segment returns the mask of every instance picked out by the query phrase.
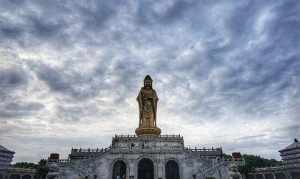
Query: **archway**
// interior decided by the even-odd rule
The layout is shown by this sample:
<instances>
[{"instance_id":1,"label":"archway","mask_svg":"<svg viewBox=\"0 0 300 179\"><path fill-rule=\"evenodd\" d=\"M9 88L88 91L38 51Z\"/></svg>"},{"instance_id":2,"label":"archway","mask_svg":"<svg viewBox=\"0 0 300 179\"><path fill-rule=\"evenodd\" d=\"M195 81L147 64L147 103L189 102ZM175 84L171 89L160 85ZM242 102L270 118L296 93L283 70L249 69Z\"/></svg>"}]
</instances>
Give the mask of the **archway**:
<instances>
[{"instance_id":1,"label":"archway","mask_svg":"<svg viewBox=\"0 0 300 179\"><path fill-rule=\"evenodd\" d=\"M22 176L22 179L31 179L31 176L29 175L26 175Z\"/></svg>"},{"instance_id":2,"label":"archway","mask_svg":"<svg viewBox=\"0 0 300 179\"><path fill-rule=\"evenodd\" d=\"M18 174L13 174L8 178L13 179L21 179L21 176Z\"/></svg>"},{"instance_id":3,"label":"archway","mask_svg":"<svg viewBox=\"0 0 300 179\"><path fill-rule=\"evenodd\" d=\"M112 179L126 179L126 165L123 161L119 160L120 161L115 162L113 168L113 172Z\"/></svg>"},{"instance_id":4,"label":"archway","mask_svg":"<svg viewBox=\"0 0 300 179\"><path fill-rule=\"evenodd\" d=\"M178 164L175 161L171 160L167 162L165 168L166 179L180 179L179 170Z\"/></svg>"},{"instance_id":5,"label":"archway","mask_svg":"<svg viewBox=\"0 0 300 179\"><path fill-rule=\"evenodd\" d=\"M138 179L154 179L154 167L153 163L150 159L144 158L140 160L138 166Z\"/></svg>"}]
</instances>

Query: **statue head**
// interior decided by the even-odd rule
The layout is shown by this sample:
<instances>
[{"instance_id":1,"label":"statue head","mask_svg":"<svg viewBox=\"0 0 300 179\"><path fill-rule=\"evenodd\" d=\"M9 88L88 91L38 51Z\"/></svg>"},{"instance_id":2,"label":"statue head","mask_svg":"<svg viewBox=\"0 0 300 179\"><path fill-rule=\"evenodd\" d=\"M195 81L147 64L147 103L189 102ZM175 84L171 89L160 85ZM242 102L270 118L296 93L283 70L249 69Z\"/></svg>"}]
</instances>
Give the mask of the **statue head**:
<instances>
[{"instance_id":1,"label":"statue head","mask_svg":"<svg viewBox=\"0 0 300 179\"><path fill-rule=\"evenodd\" d=\"M144 87L147 88L152 88L152 81L153 81L151 77L148 75L147 75L144 80Z\"/></svg>"}]
</instances>

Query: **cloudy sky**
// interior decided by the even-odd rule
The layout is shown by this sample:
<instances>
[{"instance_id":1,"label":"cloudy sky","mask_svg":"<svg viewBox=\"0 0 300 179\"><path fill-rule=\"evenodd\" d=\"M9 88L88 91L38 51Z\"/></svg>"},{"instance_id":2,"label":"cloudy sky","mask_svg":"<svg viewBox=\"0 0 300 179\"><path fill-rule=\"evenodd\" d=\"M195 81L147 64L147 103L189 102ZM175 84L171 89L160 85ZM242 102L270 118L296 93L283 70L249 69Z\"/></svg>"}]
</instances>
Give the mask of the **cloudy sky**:
<instances>
[{"instance_id":1,"label":"cloudy sky","mask_svg":"<svg viewBox=\"0 0 300 179\"><path fill-rule=\"evenodd\" d=\"M180 0L146 1L142 0L116 1L81 0L64 2L57 0L42 1L10 0L0 0L0 144L16 152L14 162L23 161L37 161L48 156L52 152L59 152L64 159L73 147L108 147L114 134L133 134L138 124L138 109L136 97L146 74L150 74L154 80L154 86L160 99L158 109L158 122L163 134L180 134L184 136L186 146L197 147L222 147L227 154L236 151L244 153L257 154L267 158L280 159L278 151L292 142L293 138L300 136L300 2L296 0L268 1L254 0L248 1Z\"/></svg>"}]
</instances>

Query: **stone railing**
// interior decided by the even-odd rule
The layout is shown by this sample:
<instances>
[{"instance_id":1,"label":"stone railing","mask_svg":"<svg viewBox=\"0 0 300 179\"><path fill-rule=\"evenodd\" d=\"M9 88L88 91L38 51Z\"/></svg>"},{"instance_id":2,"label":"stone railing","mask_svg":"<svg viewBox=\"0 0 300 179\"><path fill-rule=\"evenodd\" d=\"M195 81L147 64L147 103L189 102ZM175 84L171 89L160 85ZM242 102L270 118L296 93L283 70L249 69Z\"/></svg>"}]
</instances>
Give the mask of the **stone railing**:
<instances>
[{"instance_id":1,"label":"stone railing","mask_svg":"<svg viewBox=\"0 0 300 179\"><path fill-rule=\"evenodd\" d=\"M147 140L164 141L178 141L183 142L183 137L180 135L161 135L157 137L158 136L141 136L139 137L135 135L115 135L112 140L112 144L114 144L116 142L126 142L142 140Z\"/></svg>"},{"instance_id":2,"label":"stone railing","mask_svg":"<svg viewBox=\"0 0 300 179\"><path fill-rule=\"evenodd\" d=\"M77 149L72 148L71 153L102 153L108 151L111 147L111 146L107 148L98 148L94 149L96 148L93 149L89 148L85 149L81 148Z\"/></svg>"},{"instance_id":3,"label":"stone railing","mask_svg":"<svg viewBox=\"0 0 300 179\"><path fill-rule=\"evenodd\" d=\"M57 163L62 164L66 164L70 163L70 159L61 159L57 161L59 162Z\"/></svg>"},{"instance_id":4,"label":"stone railing","mask_svg":"<svg viewBox=\"0 0 300 179\"><path fill-rule=\"evenodd\" d=\"M271 167L267 167L261 168L256 168L255 171L258 172L272 171L276 171L280 169L284 169L286 167L282 166L275 166Z\"/></svg>"},{"instance_id":5,"label":"stone railing","mask_svg":"<svg viewBox=\"0 0 300 179\"><path fill-rule=\"evenodd\" d=\"M158 137L165 138L182 138L183 140L183 135L182 137L179 133L178 135L161 135Z\"/></svg>"},{"instance_id":6,"label":"stone railing","mask_svg":"<svg viewBox=\"0 0 300 179\"><path fill-rule=\"evenodd\" d=\"M8 168L5 170L11 173L15 173L13 172L20 173L35 173L36 171L36 169L26 168L19 168L12 167Z\"/></svg>"},{"instance_id":7,"label":"stone railing","mask_svg":"<svg viewBox=\"0 0 300 179\"><path fill-rule=\"evenodd\" d=\"M138 138L138 136L136 135L116 135L115 134L114 139L121 138ZM158 138L183 138L183 135L182 137L179 133L179 135L159 135ZM152 138L154 137L150 136L148 136ZM157 138L155 135L154 138Z\"/></svg>"},{"instance_id":8,"label":"stone railing","mask_svg":"<svg viewBox=\"0 0 300 179\"><path fill-rule=\"evenodd\" d=\"M135 135L116 135L112 138L137 138L137 136Z\"/></svg>"},{"instance_id":9,"label":"stone railing","mask_svg":"<svg viewBox=\"0 0 300 179\"><path fill-rule=\"evenodd\" d=\"M143 147L140 146L136 147L121 147L123 148L117 147L112 149L111 152L114 153L179 153L183 152L182 147L178 146L171 146L167 147L159 146L154 147L152 146L147 146Z\"/></svg>"},{"instance_id":10,"label":"stone railing","mask_svg":"<svg viewBox=\"0 0 300 179\"><path fill-rule=\"evenodd\" d=\"M186 147L185 150L192 152L198 152L211 151L209 152L214 151L218 151L216 152L222 151L222 148L212 148L214 147L210 148L195 148L197 147L193 148Z\"/></svg>"},{"instance_id":11,"label":"stone railing","mask_svg":"<svg viewBox=\"0 0 300 179\"><path fill-rule=\"evenodd\" d=\"M255 168L255 172L265 172L276 171L288 169L300 169L300 165L298 164L293 164L287 165L283 164L283 165L274 166L261 168Z\"/></svg>"},{"instance_id":12,"label":"stone railing","mask_svg":"<svg viewBox=\"0 0 300 179\"><path fill-rule=\"evenodd\" d=\"M98 149L100 148L92 149L72 149L71 151L71 155L70 153L69 157L71 160L76 159L85 159L92 158L102 155L107 152L111 150L112 147L110 145L108 148L104 148Z\"/></svg>"},{"instance_id":13,"label":"stone railing","mask_svg":"<svg viewBox=\"0 0 300 179\"><path fill-rule=\"evenodd\" d=\"M192 155L196 155L202 157L221 157L223 153L222 150L222 148L185 148L185 150L186 152L191 154Z\"/></svg>"}]
</instances>

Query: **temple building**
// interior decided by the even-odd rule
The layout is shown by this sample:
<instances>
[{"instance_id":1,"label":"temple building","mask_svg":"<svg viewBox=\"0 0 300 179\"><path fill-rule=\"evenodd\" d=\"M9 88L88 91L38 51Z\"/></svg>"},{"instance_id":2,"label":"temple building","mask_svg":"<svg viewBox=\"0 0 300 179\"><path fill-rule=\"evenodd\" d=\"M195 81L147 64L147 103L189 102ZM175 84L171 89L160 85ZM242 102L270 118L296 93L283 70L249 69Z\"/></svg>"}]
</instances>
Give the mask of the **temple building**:
<instances>
[{"instance_id":1,"label":"temple building","mask_svg":"<svg viewBox=\"0 0 300 179\"><path fill-rule=\"evenodd\" d=\"M11 163L13 159L15 152L10 150L9 150L3 146L0 145L0 179L32 179L37 178L35 169L17 168L12 166Z\"/></svg>"},{"instance_id":2,"label":"temple building","mask_svg":"<svg viewBox=\"0 0 300 179\"><path fill-rule=\"evenodd\" d=\"M283 163L285 167L285 168L290 170L291 175L297 175L300 179L300 144L298 140L299 139L294 139L294 141L293 143L289 145L285 148L279 151L282 158ZM298 170L295 170L296 169Z\"/></svg>"},{"instance_id":3,"label":"temple building","mask_svg":"<svg viewBox=\"0 0 300 179\"><path fill-rule=\"evenodd\" d=\"M11 151L4 147L0 145L0 169L4 169L8 168L11 163L14 156L15 152Z\"/></svg>"},{"instance_id":4,"label":"temple building","mask_svg":"<svg viewBox=\"0 0 300 179\"><path fill-rule=\"evenodd\" d=\"M230 178L239 179L239 175L234 171L230 171L230 162L224 160L221 148L217 148L191 149L185 147L183 136L177 135L161 135L161 130L157 125L157 117L158 97L156 92L152 86L152 79L148 74L144 80L144 86L141 88L137 98L139 110L139 114L138 127L135 131L135 135L115 135L112 139L111 147L100 149L72 149L68 159L60 159L58 154L51 154L48 160L50 171L48 175L49 179L59 178L60 179L74 179L78 178L93 179L228 179ZM229 175L234 172L234 176Z\"/></svg>"}]
</instances>

